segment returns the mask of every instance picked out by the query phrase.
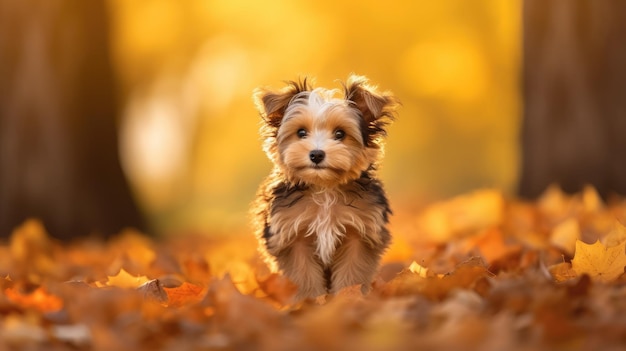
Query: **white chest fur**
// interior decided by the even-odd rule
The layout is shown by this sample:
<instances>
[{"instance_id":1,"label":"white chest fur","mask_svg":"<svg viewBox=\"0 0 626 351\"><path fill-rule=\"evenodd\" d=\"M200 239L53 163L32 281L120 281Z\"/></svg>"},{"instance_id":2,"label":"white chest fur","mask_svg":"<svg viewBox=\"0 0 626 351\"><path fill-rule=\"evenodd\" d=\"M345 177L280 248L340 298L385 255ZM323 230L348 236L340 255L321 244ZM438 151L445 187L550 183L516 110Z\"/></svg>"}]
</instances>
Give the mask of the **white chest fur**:
<instances>
[{"instance_id":1,"label":"white chest fur","mask_svg":"<svg viewBox=\"0 0 626 351\"><path fill-rule=\"evenodd\" d=\"M321 191L314 191L309 189L298 198L296 206L288 206L282 207L274 212L270 221L271 232L275 234L270 241L270 247L284 247L299 236L314 237L315 253L325 265L330 265L336 250L348 231L355 231L365 239L375 244L378 240L377 236L373 235L382 221L383 211L372 211L373 204L364 200L363 196L356 195L340 189L325 189Z\"/></svg>"},{"instance_id":2,"label":"white chest fur","mask_svg":"<svg viewBox=\"0 0 626 351\"><path fill-rule=\"evenodd\" d=\"M344 197L337 192L327 191L312 193L310 207L311 217L308 224L306 232L306 236L315 235L317 247L316 252L324 264L330 264L336 247L339 242L346 232L346 223L343 223L341 216L337 216L343 212L341 207L345 206L339 197Z\"/></svg>"}]
</instances>

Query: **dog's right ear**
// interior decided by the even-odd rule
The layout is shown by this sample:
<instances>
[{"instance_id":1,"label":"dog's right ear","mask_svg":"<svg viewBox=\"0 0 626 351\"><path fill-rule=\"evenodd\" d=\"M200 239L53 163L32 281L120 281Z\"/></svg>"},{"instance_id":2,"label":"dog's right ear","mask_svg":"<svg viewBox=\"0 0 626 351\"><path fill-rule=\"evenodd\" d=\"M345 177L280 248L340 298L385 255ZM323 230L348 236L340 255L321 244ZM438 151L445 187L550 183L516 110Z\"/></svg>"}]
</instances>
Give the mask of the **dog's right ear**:
<instances>
[{"instance_id":1,"label":"dog's right ear","mask_svg":"<svg viewBox=\"0 0 626 351\"><path fill-rule=\"evenodd\" d=\"M297 81L291 81L287 82L288 86L278 91L272 90L265 88L257 88L253 95L256 106L260 113L262 118L267 125L274 128L278 128L280 125L287 107L291 101L293 97L301 92L311 90L306 77L304 79Z\"/></svg>"}]
</instances>

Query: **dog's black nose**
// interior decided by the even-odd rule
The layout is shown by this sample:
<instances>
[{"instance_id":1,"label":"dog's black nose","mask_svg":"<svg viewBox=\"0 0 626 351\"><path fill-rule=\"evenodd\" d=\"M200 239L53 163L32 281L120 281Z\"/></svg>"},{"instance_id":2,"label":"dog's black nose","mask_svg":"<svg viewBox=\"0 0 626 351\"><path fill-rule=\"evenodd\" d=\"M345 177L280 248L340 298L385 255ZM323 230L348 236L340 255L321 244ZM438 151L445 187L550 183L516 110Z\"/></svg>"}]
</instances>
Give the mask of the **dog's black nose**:
<instances>
[{"instance_id":1,"label":"dog's black nose","mask_svg":"<svg viewBox=\"0 0 626 351\"><path fill-rule=\"evenodd\" d=\"M325 156L325 152L321 150L314 150L309 153L310 159L313 163L318 164L324 160Z\"/></svg>"}]
</instances>

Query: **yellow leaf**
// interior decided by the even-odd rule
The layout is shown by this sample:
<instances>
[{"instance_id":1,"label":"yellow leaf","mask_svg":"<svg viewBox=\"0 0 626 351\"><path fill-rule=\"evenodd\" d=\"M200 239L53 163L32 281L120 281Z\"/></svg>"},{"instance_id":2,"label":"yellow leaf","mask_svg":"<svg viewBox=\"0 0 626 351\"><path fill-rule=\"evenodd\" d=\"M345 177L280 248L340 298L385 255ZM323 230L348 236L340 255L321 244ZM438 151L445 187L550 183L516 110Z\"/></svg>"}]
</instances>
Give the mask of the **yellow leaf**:
<instances>
[{"instance_id":1,"label":"yellow leaf","mask_svg":"<svg viewBox=\"0 0 626 351\"><path fill-rule=\"evenodd\" d=\"M624 268L626 265L626 242L623 242L616 246L608 248L598 241L592 245L587 244L577 239L575 254L572 260L572 268L578 275L587 274L595 281L606 282L612 281L624 273Z\"/></svg>"},{"instance_id":2,"label":"yellow leaf","mask_svg":"<svg viewBox=\"0 0 626 351\"><path fill-rule=\"evenodd\" d=\"M408 268L410 272L418 274L420 277L425 278L427 277L428 268L426 268L417 263L418 262L413 261Z\"/></svg>"},{"instance_id":3,"label":"yellow leaf","mask_svg":"<svg viewBox=\"0 0 626 351\"><path fill-rule=\"evenodd\" d=\"M126 271L122 268L117 275L113 276L108 276L108 279L106 283L107 286L113 286L123 288L137 288L150 280L145 276L140 276L136 277L132 275Z\"/></svg>"}]
</instances>

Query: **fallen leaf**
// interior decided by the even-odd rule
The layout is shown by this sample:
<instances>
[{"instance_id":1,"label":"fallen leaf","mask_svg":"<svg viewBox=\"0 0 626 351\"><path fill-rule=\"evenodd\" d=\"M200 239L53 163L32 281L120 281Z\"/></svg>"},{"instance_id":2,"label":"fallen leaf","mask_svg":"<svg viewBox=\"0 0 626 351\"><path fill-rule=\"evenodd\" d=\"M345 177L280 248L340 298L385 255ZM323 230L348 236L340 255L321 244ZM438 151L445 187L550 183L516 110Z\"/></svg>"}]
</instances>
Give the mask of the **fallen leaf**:
<instances>
[{"instance_id":1,"label":"fallen leaf","mask_svg":"<svg viewBox=\"0 0 626 351\"><path fill-rule=\"evenodd\" d=\"M602 241L606 247L611 247L616 246L620 244L626 240L626 228L623 224L618 221L615 221L613 227L608 234L604 237Z\"/></svg>"},{"instance_id":2,"label":"fallen leaf","mask_svg":"<svg viewBox=\"0 0 626 351\"><path fill-rule=\"evenodd\" d=\"M43 287L39 287L28 293L22 293L16 288L9 288L5 289L5 294L9 300L23 308L28 309L34 309L44 313L49 312L55 312L61 310L63 306L63 301L58 297L48 293Z\"/></svg>"},{"instance_id":3,"label":"fallen leaf","mask_svg":"<svg viewBox=\"0 0 626 351\"><path fill-rule=\"evenodd\" d=\"M286 305L291 303L297 291L297 286L283 276L275 273L272 273L263 279L257 278L260 290L269 298L283 305Z\"/></svg>"},{"instance_id":4,"label":"fallen leaf","mask_svg":"<svg viewBox=\"0 0 626 351\"><path fill-rule=\"evenodd\" d=\"M196 303L201 301L204 297L205 289L199 285L195 285L190 283L185 282L178 287L172 288L164 288L168 298L168 307L179 307L184 305Z\"/></svg>"},{"instance_id":5,"label":"fallen leaf","mask_svg":"<svg viewBox=\"0 0 626 351\"><path fill-rule=\"evenodd\" d=\"M582 192L582 202L585 210L589 212L596 212L600 210L604 207L604 203L594 186L586 185Z\"/></svg>"},{"instance_id":6,"label":"fallen leaf","mask_svg":"<svg viewBox=\"0 0 626 351\"><path fill-rule=\"evenodd\" d=\"M432 205L418 218L418 226L423 233L431 240L435 242L444 242L453 238L494 226L502 222L504 211L504 200L503 196L499 191L493 190L481 190L468 194L459 196L447 201Z\"/></svg>"},{"instance_id":7,"label":"fallen leaf","mask_svg":"<svg viewBox=\"0 0 626 351\"><path fill-rule=\"evenodd\" d=\"M478 281L488 276L488 272L483 261L480 258L474 257L458 265L454 271L441 277L436 277L426 278L427 282L421 292L422 294L431 299L436 300L441 300L457 289L472 289Z\"/></svg>"},{"instance_id":8,"label":"fallen leaf","mask_svg":"<svg viewBox=\"0 0 626 351\"><path fill-rule=\"evenodd\" d=\"M429 269L424 267L417 263L418 262L413 261L409 266L408 270L413 273L417 274L418 276L422 278L426 278L427 276L428 270Z\"/></svg>"},{"instance_id":9,"label":"fallen leaf","mask_svg":"<svg viewBox=\"0 0 626 351\"><path fill-rule=\"evenodd\" d=\"M619 349L624 342L624 316L626 312L624 261L626 241L626 200L602 202L591 189L570 196L553 187L538 201L521 201L490 192L469 194L422 209L414 207L399 209L404 217L393 216L394 249L387 251L368 294L358 284L315 299L292 302L295 287L283 276L270 272L257 253L255 237L246 231L242 237L235 232L219 238L214 235L173 235L166 240L127 230L109 240L87 239L67 244L48 238L40 222L32 221L16 230L11 242L0 243L0 350L40 349L151 350L156 348L181 349L237 349L284 350L340 349L373 350L418 349L561 350L577 348L604 350ZM432 222L424 222L430 212Z\"/></svg>"},{"instance_id":10,"label":"fallen leaf","mask_svg":"<svg viewBox=\"0 0 626 351\"><path fill-rule=\"evenodd\" d=\"M443 275L422 277L420 274L407 269L398 274L393 280L381 287L382 294L386 296L402 296L416 294L420 294L432 300L439 300L443 299L450 293L456 289L472 289L477 282L488 275L488 272L483 261L479 257L474 257L457 265L453 272Z\"/></svg>"},{"instance_id":11,"label":"fallen leaf","mask_svg":"<svg viewBox=\"0 0 626 351\"><path fill-rule=\"evenodd\" d=\"M572 269L572 264L567 262L563 262L558 264L547 267L549 272L556 282L561 282L565 281L578 277L577 273Z\"/></svg>"},{"instance_id":12,"label":"fallen leaf","mask_svg":"<svg viewBox=\"0 0 626 351\"><path fill-rule=\"evenodd\" d=\"M470 241L471 245L475 246L479 250L481 255L488 264L492 264L496 261L521 250L521 245L517 243L511 244L505 243L502 231L497 228L489 228L471 240Z\"/></svg>"},{"instance_id":13,"label":"fallen leaf","mask_svg":"<svg viewBox=\"0 0 626 351\"><path fill-rule=\"evenodd\" d=\"M149 281L149 279L145 276L134 276L132 275L122 268L117 275L113 276L108 276L108 280L103 284L98 284L99 287L106 286L112 286L122 288L127 288L134 289Z\"/></svg>"},{"instance_id":14,"label":"fallen leaf","mask_svg":"<svg viewBox=\"0 0 626 351\"><path fill-rule=\"evenodd\" d=\"M47 334L44 328L36 322L39 322L30 316L9 315L0 320L0 346L7 345L14 346L8 349L38 349L37 345L39 345L46 340Z\"/></svg>"},{"instance_id":15,"label":"fallen leaf","mask_svg":"<svg viewBox=\"0 0 626 351\"><path fill-rule=\"evenodd\" d=\"M58 275L59 271L53 256L53 243L48 234L42 222L35 219L29 219L13 231L10 240L10 252L17 265L16 264L17 271L12 273L15 275L26 275L32 280L37 277L43 275L49 276Z\"/></svg>"},{"instance_id":16,"label":"fallen leaf","mask_svg":"<svg viewBox=\"0 0 626 351\"><path fill-rule=\"evenodd\" d=\"M168 303L168 294L164 289L161 283L158 279L153 279L143 284L136 289L143 293L145 298L164 304Z\"/></svg>"},{"instance_id":17,"label":"fallen leaf","mask_svg":"<svg viewBox=\"0 0 626 351\"><path fill-rule=\"evenodd\" d=\"M82 324L76 324L74 325L57 325L52 327L50 332L55 339L80 347L87 348L87 347L91 341L91 333L89 329L86 325Z\"/></svg>"},{"instance_id":18,"label":"fallen leaf","mask_svg":"<svg viewBox=\"0 0 626 351\"><path fill-rule=\"evenodd\" d=\"M576 243L576 249L574 257L572 260L572 268L578 275L587 274L595 281L604 282L609 282L614 280L623 274L626 263L626 241L616 246L608 248L599 241L596 241L594 244L590 245L578 240Z\"/></svg>"},{"instance_id":19,"label":"fallen leaf","mask_svg":"<svg viewBox=\"0 0 626 351\"><path fill-rule=\"evenodd\" d=\"M559 248L567 254L571 256L574 254L576 247L576 242L581 239L580 229L578 222L575 218L569 218L558 225L554 228L551 234L550 239L551 244Z\"/></svg>"}]
</instances>

